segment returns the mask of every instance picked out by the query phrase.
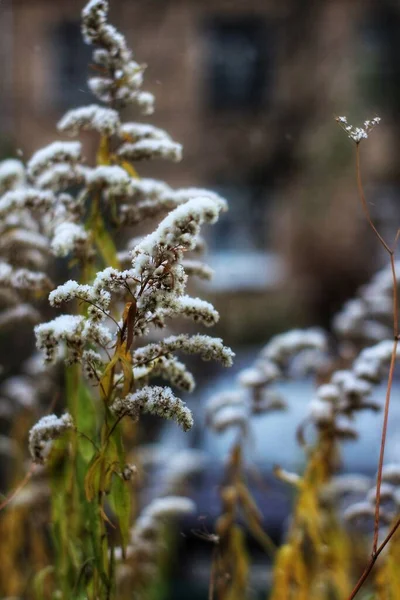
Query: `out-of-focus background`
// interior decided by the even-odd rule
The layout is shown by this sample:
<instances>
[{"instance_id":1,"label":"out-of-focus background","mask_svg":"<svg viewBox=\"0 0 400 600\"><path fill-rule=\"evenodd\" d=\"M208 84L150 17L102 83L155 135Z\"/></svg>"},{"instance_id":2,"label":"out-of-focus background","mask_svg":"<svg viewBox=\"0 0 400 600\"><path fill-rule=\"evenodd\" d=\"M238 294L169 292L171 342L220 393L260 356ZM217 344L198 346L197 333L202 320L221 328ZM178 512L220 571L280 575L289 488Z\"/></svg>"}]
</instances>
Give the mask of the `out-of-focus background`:
<instances>
[{"instance_id":1,"label":"out-of-focus background","mask_svg":"<svg viewBox=\"0 0 400 600\"><path fill-rule=\"evenodd\" d=\"M385 262L382 250L368 228L357 198L354 145L335 123L335 116L346 115L350 123L358 124L377 115L383 119L368 141L362 143L362 171L371 212L384 238L394 238L400 218L400 118L400 2L390 0L111 0L110 20L125 34L138 62L148 64L145 88L156 95L156 112L151 122L167 130L184 148L184 160L181 164L157 163L141 166L140 174L160 178L175 186L194 186L212 188L228 199L230 209L208 235L208 262L216 271L215 279L198 293L214 302L222 317L216 332L239 354L235 370L247 366L259 347L275 333L297 326L320 325L329 328L332 316L368 277ZM59 138L54 125L67 109L94 101L86 85L91 49L83 44L80 32L81 0L0 0L0 158L21 157L28 159L37 148ZM311 383L303 382L287 388L291 413L270 418L267 435L262 418L258 423L256 462L268 472L277 459L286 467L301 468L302 456L296 445L295 431L313 391ZM174 427L161 432L161 442L168 448L198 447L214 459L215 472L210 468L196 491L198 504L211 519L218 514L218 467L231 443L226 437L221 441L198 428L191 437L181 438ZM365 417L363 440L347 456L348 468L373 473L376 456L366 458L368 448L378 448L379 429L374 418ZM275 483L270 485L268 496L260 491L259 498L267 525L281 535L288 512L289 500ZM208 370L192 406L197 407L212 392L231 387L234 375ZM202 581L207 587L210 549L205 547L199 561L196 548L190 555L190 581ZM89 154L96 142L89 135L86 141ZM398 442L387 450L398 457ZM258 571L266 578L263 562Z\"/></svg>"},{"instance_id":2,"label":"out-of-focus background","mask_svg":"<svg viewBox=\"0 0 400 600\"><path fill-rule=\"evenodd\" d=\"M153 164L140 171L178 185L194 185L214 188L229 199L230 210L210 237L210 261L218 273L207 293L222 312L220 331L230 343L258 343L272 333L295 324L328 324L332 314L381 261L381 252L367 230L358 205L355 183L354 147L335 123L333 117L344 114L355 124L379 114L383 122L363 148L363 173L374 216L385 234L390 234L399 214L399 126L398 111L400 96L400 4L395 0L200 0L111 0L111 20L125 33L138 61L147 63L146 86L158 98L153 123L166 129L185 146L183 164ZM90 49L82 43L79 26L81 0L2 0L0 7L0 157L22 155L27 159L36 148L57 138L55 123L66 109L93 101L86 85Z\"/></svg>"}]
</instances>

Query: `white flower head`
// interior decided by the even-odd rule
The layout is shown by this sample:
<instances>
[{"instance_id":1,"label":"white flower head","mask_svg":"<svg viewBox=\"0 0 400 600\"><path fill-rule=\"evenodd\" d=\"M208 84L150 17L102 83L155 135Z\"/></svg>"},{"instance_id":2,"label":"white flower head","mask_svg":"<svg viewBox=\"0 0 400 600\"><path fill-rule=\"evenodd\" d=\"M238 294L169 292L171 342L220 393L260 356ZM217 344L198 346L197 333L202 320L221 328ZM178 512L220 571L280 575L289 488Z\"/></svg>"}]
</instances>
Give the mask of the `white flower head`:
<instances>
[{"instance_id":1,"label":"white flower head","mask_svg":"<svg viewBox=\"0 0 400 600\"><path fill-rule=\"evenodd\" d=\"M68 429L72 429L74 425L72 418L69 413L66 413L60 417L58 417L54 414L43 417L31 428L29 435L29 448L33 461L39 464L43 464L48 454L50 447L52 441L64 434Z\"/></svg>"},{"instance_id":2,"label":"white flower head","mask_svg":"<svg viewBox=\"0 0 400 600\"><path fill-rule=\"evenodd\" d=\"M347 134L349 138L353 140L358 145L363 139L367 139L369 135L376 125L380 123L381 119L378 117L368 120L364 122L363 127L356 127L348 124L347 117L343 116L335 118L338 123L344 130Z\"/></svg>"}]
</instances>

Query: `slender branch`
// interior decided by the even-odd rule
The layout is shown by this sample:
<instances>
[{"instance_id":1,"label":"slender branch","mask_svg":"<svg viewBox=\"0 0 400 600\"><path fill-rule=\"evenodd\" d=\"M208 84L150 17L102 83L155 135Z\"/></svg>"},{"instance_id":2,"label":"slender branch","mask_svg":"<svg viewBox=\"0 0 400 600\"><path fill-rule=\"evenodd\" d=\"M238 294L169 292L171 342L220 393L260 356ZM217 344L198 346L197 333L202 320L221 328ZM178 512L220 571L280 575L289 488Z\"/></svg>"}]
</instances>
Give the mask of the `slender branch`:
<instances>
[{"instance_id":1,"label":"slender branch","mask_svg":"<svg viewBox=\"0 0 400 600\"><path fill-rule=\"evenodd\" d=\"M121 333L121 329L118 323L111 314L107 313L105 310L100 307L95 303L94 302L81 297L82 296L76 296L77 299L81 300L81 302L86 302L86 303L91 305L100 311L107 317L111 319L115 324Z\"/></svg>"},{"instance_id":2,"label":"slender branch","mask_svg":"<svg viewBox=\"0 0 400 600\"><path fill-rule=\"evenodd\" d=\"M386 442L390 400L397 351L398 341L396 338L393 345L387 388L385 402L380 451L378 471L377 475L376 494L375 515L374 530L373 547L372 554L375 555L378 546L379 526L380 506L380 502L382 478L383 462Z\"/></svg>"},{"instance_id":3,"label":"slender branch","mask_svg":"<svg viewBox=\"0 0 400 600\"><path fill-rule=\"evenodd\" d=\"M394 340L391 358L385 401L378 468L376 488L376 496L374 526L373 545L370 559L365 569L348 599L353 600L369 575L379 555L396 531L400 524L400 518L379 548L378 545L381 496L382 474L387 432L390 402L399 338L398 311L398 299L396 269L395 264L394 255L399 236L399 229L396 235L394 243L392 248L388 245L378 231L372 220L364 192L361 179L359 142L356 145L356 161L357 185L360 198L363 209L369 224L374 233L385 250L389 254L392 275L393 323L393 330Z\"/></svg>"},{"instance_id":4,"label":"slender branch","mask_svg":"<svg viewBox=\"0 0 400 600\"><path fill-rule=\"evenodd\" d=\"M395 524L390 531L378 548L377 548L375 553L371 555L371 557L365 569L347 600L353 600L361 588L368 577L375 563L379 556L391 539L396 532L400 525L400 519L399 517Z\"/></svg>"},{"instance_id":5,"label":"slender branch","mask_svg":"<svg viewBox=\"0 0 400 600\"><path fill-rule=\"evenodd\" d=\"M393 331L396 341L399 335L398 324L398 299L397 282L396 269L394 257L394 251L390 256L391 267L393 283Z\"/></svg>"},{"instance_id":6,"label":"slender branch","mask_svg":"<svg viewBox=\"0 0 400 600\"><path fill-rule=\"evenodd\" d=\"M79 435L84 438L91 443L97 452L101 452L99 448L93 440L87 435L84 432L80 431L77 428L76 433Z\"/></svg>"}]
</instances>

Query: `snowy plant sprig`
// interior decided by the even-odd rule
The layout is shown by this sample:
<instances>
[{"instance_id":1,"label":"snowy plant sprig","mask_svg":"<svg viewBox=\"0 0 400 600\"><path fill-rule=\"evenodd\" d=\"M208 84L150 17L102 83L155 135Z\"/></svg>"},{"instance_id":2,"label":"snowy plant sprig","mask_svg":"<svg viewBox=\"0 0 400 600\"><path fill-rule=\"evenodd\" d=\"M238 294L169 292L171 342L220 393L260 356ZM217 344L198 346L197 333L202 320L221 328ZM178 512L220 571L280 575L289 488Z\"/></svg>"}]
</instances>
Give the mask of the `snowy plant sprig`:
<instances>
[{"instance_id":1,"label":"snowy plant sprig","mask_svg":"<svg viewBox=\"0 0 400 600\"><path fill-rule=\"evenodd\" d=\"M50 450L51 442L61 436L69 429L73 428L74 424L70 414L66 413L60 417L55 416L57 415L49 415L41 418L32 428L29 435L29 448L33 461L40 464L43 464Z\"/></svg>"},{"instance_id":2,"label":"snowy plant sprig","mask_svg":"<svg viewBox=\"0 0 400 600\"><path fill-rule=\"evenodd\" d=\"M381 119L378 117L374 117L373 119L365 121L362 127L356 127L352 125L348 124L347 117L343 116L340 116L336 118L337 123L342 127L347 134L349 138L353 140L358 145L363 139L367 139L372 130L380 123Z\"/></svg>"},{"instance_id":3,"label":"snowy plant sprig","mask_svg":"<svg viewBox=\"0 0 400 600\"><path fill-rule=\"evenodd\" d=\"M238 377L238 389L217 394L211 397L207 405L206 419L208 426L218 432L222 432L231 427L239 427L244 433L248 430L251 417L285 409L287 404L284 399L274 388L274 384L278 381L291 376L292 365L296 362L297 371L302 366L308 372L310 367L308 353L313 352L313 367L316 371L327 353L327 341L326 336L320 329L309 329L307 330L294 330L273 337L262 350L252 366L241 371Z\"/></svg>"},{"instance_id":4,"label":"snowy plant sprig","mask_svg":"<svg viewBox=\"0 0 400 600\"><path fill-rule=\"evenodd\" d=\"M333 324L336 335L344 342L350 344L356 348L364 347L392 337L393 305L393 280L391 267L389 266L381 269L372 277L370 281L361 287L357 293L356 297L346 302L334 319ZM397 272L400 268L400 261L395 261L394 267ZM396 282L398 293L400 282Z\"/></svg>"},{"instance_id":5,"label":"snowy plant sprig","mask_svg":"<svg viewBox=\"0 0 400 600\"><path fill-rule=\"evenodd\" d=\"M179 389L192 391L195 381L183 363L174 356L174 352L197 353L205 360L219 360L225 367L232 364L233 352L218 339L203 335L172 335L157 343L150 344L131 350L132 343L146 334L150 326L163 327L165 320L182 316L209 326L218 320L218 314L212 305L197 298L191 298L185 294L186 276L180 264L185 250L195 247L202 222L215 222L223 205L212 197L190 201L175 209L163 220L154 233L143 239L132 252L132 267L123 271L110 267L98 273L91 285L70 280L50 293L49 299L51 306L58 307L76 301L87 305L86 315L62 315L35 328L38 348L43 351L47 362L55 362L64 352L68 364L81 363L85 373L93 383L98 385L104 399L118 418L128 416L135 420L145 411L177 422L185 431L192 426L192 415L183 402L175 396L170 388L152 387L145 384L153 377L160 376ZM112 307L124 306L123 317L118 323L112 314ZM108 369L107 364L111 359L113 380L104 384Z\"/></svg>"}]
</instances>

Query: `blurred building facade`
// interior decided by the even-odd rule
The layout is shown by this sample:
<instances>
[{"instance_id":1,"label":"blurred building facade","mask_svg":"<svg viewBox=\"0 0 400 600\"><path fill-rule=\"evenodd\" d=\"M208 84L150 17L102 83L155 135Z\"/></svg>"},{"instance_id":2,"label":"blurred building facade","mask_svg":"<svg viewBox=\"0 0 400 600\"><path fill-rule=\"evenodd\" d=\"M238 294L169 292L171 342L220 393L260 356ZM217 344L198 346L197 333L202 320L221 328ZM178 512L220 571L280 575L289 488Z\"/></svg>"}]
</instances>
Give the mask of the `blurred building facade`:
<instances>
[{"instance_id":1,"label":"blurred building facade","mask_svg":"<svg viewBox=\"0 0 400 600\"><path fill-rule=\"evenodd\" d=\"M374 215L383 232L390 237L399 215L399 171L397 164L400 123L397 110L400 98L400 70L397 59L400 42L400 3L390 0L111 0L111 20L123 31L139 62L147 63L146 88L156 94L156 112L152 121L185 145L184 161L178 165L163 163L145 165L140 174L161 178L176 186L194 185L213 188L229 199L230 209L210 238L210 259L218 274L208 293L222 313L221 332L233 339L257 341L277 330L295 323L327 323L332 313L380 263L382 258L359 210L355 182L353 146L334 122L334 115L345 114L359 122L377 114L384 120L363 150L363 168ZM86 87L90 49L82 43L78 23L83 0L4 0L0 5L0 55L3 67L0 94L0 156L19 155L27 159L35 149L57 138L55 123L67 109L94 101Z\"/></svg>"}]
</instances>

